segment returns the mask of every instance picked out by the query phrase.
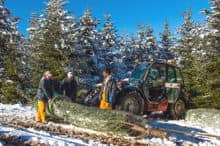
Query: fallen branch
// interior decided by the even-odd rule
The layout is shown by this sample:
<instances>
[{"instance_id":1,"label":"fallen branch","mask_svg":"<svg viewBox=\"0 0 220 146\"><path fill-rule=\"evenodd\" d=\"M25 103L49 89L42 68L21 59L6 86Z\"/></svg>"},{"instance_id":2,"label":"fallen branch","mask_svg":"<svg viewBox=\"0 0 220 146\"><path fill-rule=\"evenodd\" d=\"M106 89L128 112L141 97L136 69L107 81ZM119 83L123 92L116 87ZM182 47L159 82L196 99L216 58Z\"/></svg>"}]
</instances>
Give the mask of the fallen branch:
<instances>
[{"instance_id":1,"label":"fallen branch","mask_svg":"<svg viewBox=\"0 0 220 146\"><path fill-rule=\"evenodd\" d=\"M159 130L161 129L151 128L145 128L135 124L131 123L124 123L130 126L130 130L131 129L134 131L140 132L142 134L136 137L139 138L137 139L146 137L148 136L152 136L157 137L164 138L168 139L169 137L168 133L164 131Z\"/></svg>"}]
</instances>

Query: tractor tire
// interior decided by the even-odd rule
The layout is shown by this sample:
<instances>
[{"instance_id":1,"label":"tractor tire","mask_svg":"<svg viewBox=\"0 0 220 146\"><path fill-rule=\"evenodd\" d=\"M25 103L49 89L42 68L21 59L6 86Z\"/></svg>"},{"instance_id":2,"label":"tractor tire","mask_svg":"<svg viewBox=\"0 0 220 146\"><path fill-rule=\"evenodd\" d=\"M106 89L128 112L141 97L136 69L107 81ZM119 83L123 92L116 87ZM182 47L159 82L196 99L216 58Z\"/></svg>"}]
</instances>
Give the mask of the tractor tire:
<instances>
[{"instance_id":1,"label":"tractor tire","mask_svg":"<svg viewBox=\"0 0 220 146\"><path fill-rule=\"evenodd\" d=\"M135 92L130 92L132 93L129 93L123 97L123 99L121 103L122 110L127 111L125 112L130 112L130 113L138 115L143 114L144 110L144 101L142 97L141 97L139 93Z\"/></svg>"},{"instance_id":2,"label":"tractor tire","mask_svg":"<svg viewBox=\"0 0 220 146\"><path fill-rule=\"evenodd\" d=\"M169 116L173 119L177 120L183 118L184 118L184 117L186 110L186 103L183 99L179 98L181 99L177 99L175 103L169 104L168 108Z\"/></svg>"}]
</instances>

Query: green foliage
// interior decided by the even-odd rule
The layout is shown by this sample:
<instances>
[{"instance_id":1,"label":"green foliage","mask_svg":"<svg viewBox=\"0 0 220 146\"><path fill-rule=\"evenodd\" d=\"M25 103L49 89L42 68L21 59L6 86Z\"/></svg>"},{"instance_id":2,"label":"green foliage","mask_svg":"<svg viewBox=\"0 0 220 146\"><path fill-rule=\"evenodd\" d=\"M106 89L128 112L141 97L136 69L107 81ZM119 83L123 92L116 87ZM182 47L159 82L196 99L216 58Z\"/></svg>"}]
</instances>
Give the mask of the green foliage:
<instances>
[{"instance_id":1,"label":"green foliage","mask_svg":"<svg viewBox=\"0 0 220 146\"><path fill-rule=\"evenodd\" d=\"M139 117L134 115L131 115L127 113L121 111L107 110L100 110L99 108L93 107L89 107L70 102L67 100L57 98L52 101L52 105L53 109L55 115L61 118L64 118L65 121L78 127L90 129L102 132L105 132L118 135L126 135L129 131L125 124L129 122L134 123L136 122L142 125L146 125L147 123L148 122Z\"/></svg>"},{"instance_id":2,"label":"green foliage","mask_svg":"<svg viewBox=\"0 0 220 146\"><path fill-rule=\"evenodd\" d=\"M6 104L10 103L11 104L20 103L18 102L22 103L26 103L29 101L23 96L22 92L18 92L21 91L17 88L19 87L17 83L12 81L7 81L6 83L6 81L2 83L0 90L0 102L2 103L6 103Z\"/></svg>"},{"instance_id":3,"label":"green foliage","mask_svg":"<svg viewBox=\"0 0 220 146\"><path fill-rule=\"evenodd\" d=\"M0 94L1 100L0 102L8 103L13 102L11 103L15 103L19 101L25 103L27 100L23 97L24 94L22 90L23 89L26 77L24 69L24 65L23 63L25 56L25 54L22 49L24 41L23 37L21 35L18 31L16 25L18 21L18 18L13 17L8 9L4 7L4 3L5 2L1 1L0 14L1 27L0 28L0 65L2 70L0 74L1 83L0 90Z\"/></svg>"},{"instance_id":4,"label":"green foliage","mask_svg":"<svg viewBox=\"0 0 220 146\"><path fill-rule=\"evenodd\" d=\"M220 108L220 79L219 54L217 44L220 44L220 40L216 37L215 33L213 36L213 29L214 26L208 30L203 27L199 24L194 23L191 19L191 11L187 11L184 15L184 23L179 29L180 38L177 40L178 44L173 50L177 58L179 64L182 69L183 74L185 83L185 89L188 95L188 96L192 98L192 102L195 107L216 108ZM212 16L210 13L208 18L209 22L218 21L216 18L212 18ZM214 28L216 29L214 32L219 31L219 28ZM212 19L212 21L209 20Z\"/></svg>"},{"instance_id":5,"label":"green foliage","mask_svg":"<svg viewBox=\"0 0 220 146\"><path fill-rule=\"evenodd\" d=\"M164 29L162 33L160 33L161 42L160 42L163 53L169 52L172 48L174 44L174 38L170 30L170 27L168 22L166 21L164 24Z\"/></svg>"},{"instance_id":6,"label":"green foliage","mask_svg":"<svg viewBox=\"0 0 220 146\"><path fill-rule=\"evenodd\" d=\"M220 50L219 52L220 44L220 27L219 23L220 19L220 1L218 0L210 0L212 6L210 11L208 11L207 23L209 27L209 35L208 35L201 41L206 42L206 44L202 43L206 53L206 57L202 59L206 60L205 61L205 66L204 64L202 74L200 78L206 81L201 85L204 87L200 88L204 91L203 92L202 96L198 96L198 98L194 99L194 103L199 107L206 107L210 108L211 107L220 109ZM201 63L197 65L202 67Z\"/></svg>"},{"instance_id":7,"label":"green foliage","mask_svg":"<svg viewBox=\"0 0 220 146\"><path fill-rule=\"evenodd\" d=\"M182 25L178 30L180 37L177 41L178 45L173 49L171 50L173 51L175 55L179 66L181 67L184 79L186 92L188 93L190 97L194 96L194 85L196 85L196 84L193 79L193 78L197 76L197 71L195 71L194 64L195 59L194 57L193 48L196 48L197 43L196 42L197 34L194 34L193 30L194 30L196 26L195 25L193 21L191 19L191 11L186 11L183 16L184 20L183 24Z\"/></svg>"},{"instance_id":8,"label":"green foliage","mask_svg":"<svg viewBox=\"0 0 220 146\"><path fill-rule=\"evenodd\" d=\"M60 15L56 14L60 12L64 12L64 11L63 6L64 8L63 2L58 0L52 0L48 2L47 7L45 11L46 15L45 19L37 18L36 18L35 14L32 18L31 23L31 27L38 26L35 30L30 30L30 35L34 37L30 37L30 41L32 45L30 46L30 50L32 55L31 59L32 71L31 70L32 76L32 80L35 86L36 87L43 73L44 72L48 70L52 72L53 75L55 79L61 80L65 75L65 69L67 66L68 61L68 57L65 53L65 50L63 49L61 39L65 40L63 33L63 32L60 26L61 25L63 20L67 14L65 12L64 16L58 19L56 18ZM43 24L46 24L43 26L39 26Z\"/></svg>"}]
</instances>

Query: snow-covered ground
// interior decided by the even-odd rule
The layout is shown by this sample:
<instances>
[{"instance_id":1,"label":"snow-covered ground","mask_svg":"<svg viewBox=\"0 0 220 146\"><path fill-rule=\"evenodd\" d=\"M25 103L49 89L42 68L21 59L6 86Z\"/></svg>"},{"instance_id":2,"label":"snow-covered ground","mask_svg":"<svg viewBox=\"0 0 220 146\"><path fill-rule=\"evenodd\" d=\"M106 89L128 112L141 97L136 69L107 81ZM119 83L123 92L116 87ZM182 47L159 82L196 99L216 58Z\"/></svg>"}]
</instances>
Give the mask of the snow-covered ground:
<instances>
[{"instance_id":1,"label":"snow-covered ground","mask_svg":"<svg viewBox=\"0 0 220 146\"><path fill-rule=\"evenodd\" d=\"M164 129L168 130L170 135L169 139L156 138L154 137L142 139L141 141L146 143L162 145L169 145L173 146L178 145L213 146L220 146L220 138L212 137L214 135L220 136L220 129L212 128L207 125L202 127L192 121L178 120L161 121L151 120L149 124L151 127ZM27 129L17 129L10 127L0 125L0 134L9 134L16 135L22 139L27 140L32 140L41 143L45 143L46 145L57 146L70 146L75 145L79 146L83 145L105 145L98 142L90 141L85 141L78 139L70 138L63 136L54 135L44 131L39 131L31 128ZM34 119L35 113L35 109L31 106L25 106L18 104L14 105L10 105L0 104L0 117L13 117L13 119L20 119L25 120ZM89 133L93 131L88 130ZM69 126L72 127L74 126Z\"/></svg>"}]
</instances>

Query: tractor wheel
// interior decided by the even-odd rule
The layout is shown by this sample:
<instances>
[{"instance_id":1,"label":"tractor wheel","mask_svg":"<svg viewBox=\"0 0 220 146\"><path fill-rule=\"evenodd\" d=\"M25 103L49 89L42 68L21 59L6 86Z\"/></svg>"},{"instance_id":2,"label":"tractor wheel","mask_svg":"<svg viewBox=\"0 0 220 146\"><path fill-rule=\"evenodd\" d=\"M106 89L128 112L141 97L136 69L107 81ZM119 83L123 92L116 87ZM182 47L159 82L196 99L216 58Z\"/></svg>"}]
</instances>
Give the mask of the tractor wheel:
<instances>
[{"instance_id":1,"label":"tractor wheel","mask_svg":"<svg viewBox=\"0 0 220 146\"><path fill-rule=\"evenodd\" d=\"M125 96L123 99L121 104L122 110L138 115L141 114L143 114L144 106L144 102L142 98L139 94L140 93L132 92L130 93L129 93L126 95Z\"/></svg>"},{"instance_id":2,"label":"tractor wheel","mask_svg":"<svg viewBox=\"0 0 220 146\"><path fill-rule=\"evenodd\" d=\"M184 100L180 99L179 99L174 103L169 105L168 109L170 113L171 118L176 119L178 119L183 118L186 110L186 104Z\"/></svg>"}]
</instances>

